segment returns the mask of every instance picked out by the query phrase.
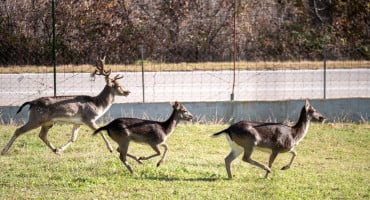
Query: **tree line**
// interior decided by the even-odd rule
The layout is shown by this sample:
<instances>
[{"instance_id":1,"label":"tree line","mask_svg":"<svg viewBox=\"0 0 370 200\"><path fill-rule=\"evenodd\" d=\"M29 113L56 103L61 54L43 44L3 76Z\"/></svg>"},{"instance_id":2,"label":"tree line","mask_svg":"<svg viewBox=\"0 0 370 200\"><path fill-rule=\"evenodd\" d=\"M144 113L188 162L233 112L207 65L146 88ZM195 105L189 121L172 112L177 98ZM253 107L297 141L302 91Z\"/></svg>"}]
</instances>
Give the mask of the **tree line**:
<instances>
[{"instance_id":1,"label":"tree line","mask_svg":"<svg viewBox=\"0 0 370 200\"><path fill-rule=\"evenodd\" d=\"M322 1L318 0L237 0L233 1L227 0L108 0L88 1L64 0L55 2L56 51L58 64L79 64L90 63L99 56L108 55L110 63L132 63L140 59L143 53L146 60L157 62L189 62L232 61L235 52L236 60L257 61L320 60L324 58L336 60L370 59L370 2L366 0L349 1L345 0ZM50 64L52 55L52 6L50 0L38 0L26 1L2 0L0 4L0 65Z\"/></svg>"}]
</instances>

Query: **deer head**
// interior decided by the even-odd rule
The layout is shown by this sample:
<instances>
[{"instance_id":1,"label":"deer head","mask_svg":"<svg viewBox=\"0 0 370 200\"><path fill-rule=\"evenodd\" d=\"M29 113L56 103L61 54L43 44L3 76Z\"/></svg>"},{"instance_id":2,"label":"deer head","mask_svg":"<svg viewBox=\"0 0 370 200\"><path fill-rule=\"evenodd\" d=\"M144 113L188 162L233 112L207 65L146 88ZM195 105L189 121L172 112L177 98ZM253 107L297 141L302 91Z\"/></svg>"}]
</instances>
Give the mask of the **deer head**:
<instances>
[{"instance_id":1,"label":"deer head","mask_svg":"<svg viewBox=\"0 0 370 200\"><path fill-rule=\"evenodd\" d=\"M310 104L308 100L306 100L305 104L305 108L307 115L310 120L312 119L320 122L323 122L327 119L311 105Z\"/></svg>"},{"instance_id":2,"label":"deer head","mask_svg":"<svg viewBox=\"0 0 370 200\"><path fill-rule=\"evenodd\" d=\"M176 101L177 102L171 103L171 104L174 110L178 111L178 114L179 118L185 120L190 121L193 117L191 113L187 110L185 106L180 103Z\"/></svg>"},{"instance_id":3,"label":"deer head","mask_svg":"<svg viewBox=\"0 0 370 200\"><path fill-rule=\"evenodd\" d=\"M121 75L117 75L112 79L108 77L107 85L113 88L114 88L115 92L115 94L119 95L126 96L130 94L130 91L126 89L123 85L120 84L117 80L121 79L124 77Z\"/></svg>"}]
</instances>

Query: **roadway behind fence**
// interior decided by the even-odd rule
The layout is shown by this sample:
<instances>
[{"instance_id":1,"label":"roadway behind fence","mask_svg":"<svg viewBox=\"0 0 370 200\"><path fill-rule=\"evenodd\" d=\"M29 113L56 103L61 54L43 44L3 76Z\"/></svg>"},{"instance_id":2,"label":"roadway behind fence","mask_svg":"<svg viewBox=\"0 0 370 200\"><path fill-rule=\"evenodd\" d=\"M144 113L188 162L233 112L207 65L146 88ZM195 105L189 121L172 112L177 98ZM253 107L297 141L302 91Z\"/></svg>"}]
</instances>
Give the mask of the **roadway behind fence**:
<instances>
[{"instance_id":1,"label":"roadway behind fence","mask_svg":"<svg viewBox=\"0 0 370 200\"><path fill-rule=\"evenodd\" d=\"M129 96L124 98L117 97L115 103L138 102L166 102L178 100L183 102L220 101L268 101L302 99L364 98L370 98L370 61L329 62L327 70L323 68L322 62L305 62L287 62L251 63L245 62L237 63L238 69L232 70L232 63L200 63L164 64L153 64L147 63L142 66L128 65L106 65L114 71L112 75L121 74L125 77L120 81L132 92ZM104 88L105 82L103 77L92 78L88 72L94 72L94 66L90 65L83 66L58 66L58 72L55 76L44 67L24 68L16 68L10 73L0 74L0 91L1 95L0 106L16 106L33 99L43 96L52 96L55 91L58 96L73 95L97 95ZM268 67L275 66L273 70Z\"/></svg>"}]
</instances>

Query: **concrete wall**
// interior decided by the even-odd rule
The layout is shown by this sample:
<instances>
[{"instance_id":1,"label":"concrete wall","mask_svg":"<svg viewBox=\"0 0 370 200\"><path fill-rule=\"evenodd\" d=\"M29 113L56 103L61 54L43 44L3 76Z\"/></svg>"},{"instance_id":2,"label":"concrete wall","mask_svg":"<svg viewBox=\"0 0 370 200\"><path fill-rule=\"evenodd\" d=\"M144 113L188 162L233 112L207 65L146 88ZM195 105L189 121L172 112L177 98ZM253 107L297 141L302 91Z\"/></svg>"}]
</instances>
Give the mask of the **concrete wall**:
<instances>
[{"instance_id":1,"label":"concrete wall","mask_svg":"<svg viewBox=\"0 0 370 200\"><path fill-rule=\"evenodd\" d=\"M228 102L185 102L184 104L195 117L193 121L203 123L234 122L241 120L280 122L288 121L293 122L298 119L299 113L304 104L304 100L289 100L287 101L266 101L250 102L244 101ZM317 100L310 100L311 104L332 122L358 122L369 121L370 113L370 98L357 98L353 99L339 99ZM128 103L124 104L114 104L110 109L99 121L106 122L118 117L131 117L160 120L164 120L169 116L172 109L169 103ZM27 122L28 110L27 106L19 114L15 114L19 107L0 107L0 123L7 124L15 124Z\"/></svg>"}]
</instances>

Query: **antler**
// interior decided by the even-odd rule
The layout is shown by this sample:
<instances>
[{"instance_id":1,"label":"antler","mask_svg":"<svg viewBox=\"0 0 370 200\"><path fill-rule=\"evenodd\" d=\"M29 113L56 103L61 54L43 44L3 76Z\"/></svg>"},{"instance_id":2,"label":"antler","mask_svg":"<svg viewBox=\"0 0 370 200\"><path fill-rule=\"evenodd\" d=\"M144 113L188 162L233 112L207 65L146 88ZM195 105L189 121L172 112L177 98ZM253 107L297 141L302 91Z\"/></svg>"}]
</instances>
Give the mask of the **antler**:
<instances>
[{"instance_id":1,"label":"antler","mask_svg":"<svg viewBox=\"0 0 370 200\"><path fill-rule=\"evenodd\" d=\"M121 79L125 76L118 74L113 78L113 81L120 79Z\"/></svg>"},{"instance_id":2,"label":"antler","mask_svg":"<svg viewBox=\"0 0 370 200\"><path fill-rule=\"evenodd\" d=\"M95 66L96 68L94 72L93 72L91 76L94 77L96 75L102 75L106 77L107 79L111 73L111 68L109 71L104 69L105 60L106 56L104 56L103 59L101 59L97 58L96 66Z\"/></svg>"}]
</instances>

